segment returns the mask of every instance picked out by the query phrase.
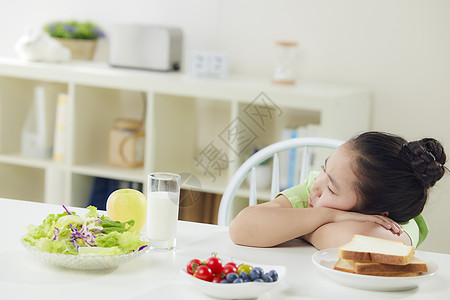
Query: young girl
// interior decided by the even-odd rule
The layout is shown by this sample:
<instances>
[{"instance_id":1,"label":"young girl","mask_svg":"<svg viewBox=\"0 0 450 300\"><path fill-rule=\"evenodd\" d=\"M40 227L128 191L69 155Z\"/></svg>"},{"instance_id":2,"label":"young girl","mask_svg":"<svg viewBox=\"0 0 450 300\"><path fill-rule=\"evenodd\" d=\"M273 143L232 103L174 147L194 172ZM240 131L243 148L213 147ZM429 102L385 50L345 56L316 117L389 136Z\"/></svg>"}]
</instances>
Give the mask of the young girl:
<instances>
[{"instance_id":1,"label":"young girl","mask_svg":"<svg viewBox=\"0 0 450 300\"><path fill-rule=\"evenodd\" d=\"M433 138L426 138L419 141L408 142L402 138L394 135L378 132L367 132L353 138L338 148L326 159L322 172L312 172L304 183L283 191L272 201L243 209L230 224L229 232L232 239L237 244L260 247L270 247L300 237L309 242L319 249L338 247L350 241L354 234L360 234L399 241L417 247L422 243L429 231L421 214L426 202L429 190L444 174L447 168L443 166L446 160L446 155L441 144Z\"/></svg>"}]
</instances>

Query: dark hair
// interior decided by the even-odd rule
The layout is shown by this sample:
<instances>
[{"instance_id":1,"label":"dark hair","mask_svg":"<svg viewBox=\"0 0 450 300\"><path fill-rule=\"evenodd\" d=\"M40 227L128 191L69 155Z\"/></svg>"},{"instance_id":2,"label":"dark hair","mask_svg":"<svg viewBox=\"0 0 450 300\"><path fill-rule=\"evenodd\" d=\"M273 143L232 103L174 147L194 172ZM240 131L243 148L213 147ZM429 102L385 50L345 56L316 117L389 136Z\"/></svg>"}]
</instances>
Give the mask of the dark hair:
<instances>
[{"instance_id":1,"label":"dark hair","mask_svg":"<svg viewBox=\"0 0 450 300\"><path fill-rule=\"evenodd\" d=\"M415 217L421 213L427 200L428 190L444 175L446 168L443 166L447 158L442 145L437 140L430 138L425 138L418 141L409 142L398 136L380 132L366 132L351 139L347 143L355 153L355 163L352 167L357 178L356 189L359 200L358 211L370 214L385 212L389 212L389 217L397 222L405 222Z\"/></svg>"}]
</instances>

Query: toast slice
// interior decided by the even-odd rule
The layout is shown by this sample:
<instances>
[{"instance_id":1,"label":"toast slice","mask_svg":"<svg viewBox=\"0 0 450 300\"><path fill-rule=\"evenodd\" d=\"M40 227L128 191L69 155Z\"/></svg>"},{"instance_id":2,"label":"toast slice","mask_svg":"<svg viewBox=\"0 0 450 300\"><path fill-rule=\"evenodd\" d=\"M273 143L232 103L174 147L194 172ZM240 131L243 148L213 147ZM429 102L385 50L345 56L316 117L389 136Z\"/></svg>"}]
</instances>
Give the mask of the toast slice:
<instances>
[{"instance_id":1,"label":"toast slice","mask_svg":"<svg viewBox=\"0 0 450 300\"><path fill-rule=\"evenodd\" d=\"M350 261L345 259L339 258L335 265L334 266L334 270L336 270L351 273L356 273L354 267L350 262Z\"/></svg>"},{"instance_id":2,"label":"toast slice","mask_svg":"<svg viewBox=\"0 0 450 300\"><path fill-rule=\"evenodd\" d=\"M381 276L392 277L411 277L420 275L419 271L414 270L415 268L408 269L402 270L402 267L406 266L394 266L400 268L393 270L385 269L383 264L375 263L361 263L364 264L368 264L372 266L366 269L361 272L358 272L357 269L355 262L350 261L340 258L333 268L336 270L343 271L345 272L363 275Z\"/></svg>"},{"instance_id":3,"label":"toast slice","mask_svg":"<svg viewBox=\"0 0 450 300\"><path fill-rule=\"evenodd\" d=\"M375 263L371 263L352 261L348 261L353 267L356 273L362 274L377 273L384 272L393 273L397 272L402 273L417 273L428 272L428 268L426 263L422 260L414 256L410 263L405 265L395 265Z\"/></svg>"},{"instance_id":4,"label":"toast slice","mask_svg":"<svg viewBox=\"0 0 450 300\"><path fill-rule=\"evenodd\" d=\"M413 246L408 246L401 242L394 241L383 239L360 235L355 235L351 241L339 248L339 258L361 262L367 262L388 264L395 265L405 265L411 262L415 252Z\"/></svg>"}]
</instances>

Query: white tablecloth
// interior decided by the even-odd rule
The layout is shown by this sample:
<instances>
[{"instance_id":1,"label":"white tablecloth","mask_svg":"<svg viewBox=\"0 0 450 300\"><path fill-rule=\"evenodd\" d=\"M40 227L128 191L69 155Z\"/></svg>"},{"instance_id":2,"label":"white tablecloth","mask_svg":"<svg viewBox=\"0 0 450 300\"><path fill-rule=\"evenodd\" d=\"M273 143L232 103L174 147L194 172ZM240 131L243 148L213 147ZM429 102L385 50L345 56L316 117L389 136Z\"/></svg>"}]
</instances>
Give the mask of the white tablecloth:
<instances>
[{"instance_id":1,"label":"white tablecloth","mask_svg":"<svg viewBox=\"0 0 450 300\"><path fill-rule=\"evenodd\" d=\"M378 299L450 299L450 255L427 252L427 256L439 265L439 270L431 279L410 290L398 292L379 292L356 289L338 284L322 274L312 263L311 256L318 250L299 240L295 240L273 248L254 248L235 245L230 239L226 227L179 221L176 251L170 252L159 252L151 251L117 268L94 271L82 271L50 266L35 260L20 244L20 236L26 233L26 224L38 224L50 213L62 213L62 206L6 199L0 199L0 224L1 228L0 251L0 299L160 299L213 299L198 291L179 272L191 258L207 258L213 251L221 255L257 264L272 265L283 265L287 267L286 277L276 288L260 297L260 299ZM70 208L82 213L82 209Z\"/></svg>"}]
</instances>

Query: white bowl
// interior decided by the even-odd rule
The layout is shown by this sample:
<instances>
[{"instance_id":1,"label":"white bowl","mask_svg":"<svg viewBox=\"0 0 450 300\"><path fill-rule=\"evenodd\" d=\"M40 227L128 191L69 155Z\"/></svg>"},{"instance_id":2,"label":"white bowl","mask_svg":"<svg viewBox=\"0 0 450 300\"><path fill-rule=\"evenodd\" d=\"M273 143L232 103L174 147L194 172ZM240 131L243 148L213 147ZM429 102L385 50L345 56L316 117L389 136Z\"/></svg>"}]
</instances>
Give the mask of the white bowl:
<instances>
[{"instance_id":1,"label":"white bowl","mask_svg":"<svg viewBox=\"0 0 450 300\"><path fill-rule=\"evenodd\" d=\"M276 270L278 274L278 280L274 282L250 282L233 284L217 283L210 282L199 279L187 273L185 269L182 269L181 272L185 278L193 284L196 289L214 298L227 299L243 299L256 298L263 294L268 292L272 289L279 285L280 281L282 281L286 273L286 268L283 266L254 264L249 262L244 262L254 267L261 267L265 272L269 272L271 270ZM243 263L234 259L219 256L222 261L232 261L238 264Z\"/></svg>"}]
</instances>

